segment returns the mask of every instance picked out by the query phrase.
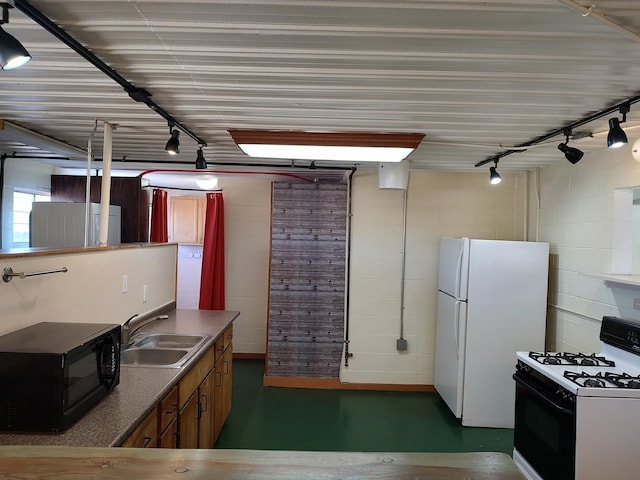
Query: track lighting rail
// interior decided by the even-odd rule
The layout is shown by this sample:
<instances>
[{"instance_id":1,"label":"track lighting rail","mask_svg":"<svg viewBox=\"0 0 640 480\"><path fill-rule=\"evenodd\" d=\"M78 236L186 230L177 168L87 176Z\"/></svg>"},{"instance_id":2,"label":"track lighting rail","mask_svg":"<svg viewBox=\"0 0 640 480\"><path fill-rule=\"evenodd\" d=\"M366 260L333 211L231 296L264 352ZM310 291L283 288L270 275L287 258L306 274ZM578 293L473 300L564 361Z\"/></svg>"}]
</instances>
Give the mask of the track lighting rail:
<instances>
[{"instance_id":1,"label":"track lighting rail","mask_svg":"<svg viewBox=\"0 0 640 480\"><path fill-rule=\"evenodd\" d=\"M146 105L193 139L201 146L207 146L206 142L187 127L177 120L167 111L150 98L152 94L145 89L137 87L128 81L112 68L101 60L88 49L80 43L35 7L25 0L15 0L15 6L26 15L77 53L121 86L134 101L142 103Z\"/></svg>"},{"instance_id":2,"label":"track lighting rail","mask_svg":"<svg viewBox=\"0 0 640 480\"><path fill-rule=\"evenodd\" d=\"M550 140L554 137L563 134L568 129L572 130L576 128L611 114L620 112L626 109L627 113L630 105L640 102L640 95L638 95L586 117L537 137L527 142L516 145L514 147L529 147L545 141ZM514 153L519 153L523 150L507 150L479 162L473 166L479 167L495 161Z\"/></svg>"}]
</instances>

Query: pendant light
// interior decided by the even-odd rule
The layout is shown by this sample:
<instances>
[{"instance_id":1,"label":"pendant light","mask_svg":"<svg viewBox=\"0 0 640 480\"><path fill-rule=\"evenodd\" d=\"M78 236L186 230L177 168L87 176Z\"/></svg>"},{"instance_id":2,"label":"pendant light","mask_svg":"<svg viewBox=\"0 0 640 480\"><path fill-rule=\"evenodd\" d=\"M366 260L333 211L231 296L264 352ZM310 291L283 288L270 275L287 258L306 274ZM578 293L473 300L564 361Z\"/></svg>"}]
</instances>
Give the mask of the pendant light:
<instances>
[{"instance_id":1,"label":"pendant light","mask_svg":"<svg viewBox=\"0 0 640 480\"><path fill-rule=\"evenodd\" d=\"M180 132L178 129L174 129L172 124L169 124L171 137L166 144L165 149L170 155L175 155L179 153L180 144L179 140L179 136Z\"/></svg>"},{"instance_id":2,"label":"pendant light","mask_svg":"<svg viewBox=\"0 0 640 480\"><path fill-rule=\"evenodd\" d=\"M607 138L607 142L608 148L618 148L629 142L624 131L620 126L620 123L626 122L626 115L630 110L630 103L624 103L619 109L622 116L622 120L620 120L616 117L609 119L609 130Z\"/></svg>"},{"instance_id":3,"label":"pendant light","mask_svg":"<svg viewBox=\"0 0 640 480\"><path fill-rule=\"evenodd\" d=\"M203 154L202 147L201 145L197 151L197 155L195 163L195 168L198 169L207 169L207 164Z\"/></svg>"},{"instance_id":4,"label":"pendant light","mask_svg":"<svg viewBox=\"0 0 640 480\"><path fill-rule=\"evenodd\" d=\"M490 167L490 184L495 185L499 184L502 180L500 174L497 172L497 168L498 162L496 159L494 167Z\"/></svg>"},{"instance_id":5,"label":"pendant light","mask_svg":"<svg viewBox=\"0 0 640 480\"><path fill-rule=\"evenodd\" d=\"M0 67L4 70L11 70L19 67L30 61L32 57L21 43L14 37L5 31L0 26ZM0 7L2 10L2 16L0 19L0 25L8 23L9 21L8 8L14 8L14 2L6 0L0 3Z\"/></svg>"},{"instance_id":6,"label":"pendant light","mask_svg":"<svg viewBox=\"0 0 640 480\"><path fill-rule=\"evenodd\" d=\"M584 153L580 150L576 148L568 146L569 138L571 135L571 129L565 129L564 133L567 140L563 143L560 143L557 148L564 154L566 159L573 164L576 164L583 157Z\"/></svg>"}]
</instances>

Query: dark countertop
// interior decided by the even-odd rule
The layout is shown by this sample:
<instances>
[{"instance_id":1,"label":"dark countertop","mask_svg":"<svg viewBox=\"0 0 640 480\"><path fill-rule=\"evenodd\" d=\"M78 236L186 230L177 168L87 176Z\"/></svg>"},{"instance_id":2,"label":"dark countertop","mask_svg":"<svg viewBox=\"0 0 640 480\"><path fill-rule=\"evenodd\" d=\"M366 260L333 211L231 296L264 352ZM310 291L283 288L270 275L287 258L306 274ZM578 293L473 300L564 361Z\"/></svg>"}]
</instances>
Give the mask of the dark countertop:
<instances>
[{"instance_id":1,"label":"dark countertop","mask_svg":"<svg viewBox=\"0 0 640 480\"><path fill-rule=\"evenodd\" d=\"M167 312L169 319L151 322L137 332L182 333L206 334L211 336L198 352L181 368L162 368L122 366L119 385L97 405L63 433L28 433L0 432L0 445L31 445L105 447L120 445L136 426L152 409L157 402L167 394L185 373L215 341L230 324L239 316L240 312L232 311L187 310L175 310Z\"/></svg>"},{"instance_id":2,"label":"dark countertop","mask_svg":"<svg viewBox=\"0 0 640 480\"><path fill-rule=\"evenodd\" d=\"M209 480L213 478L241 480L360 480L375 478L380 480L391 479L506 480L525 480L511 458L504 453L353 453L331 452L234 450L219 449L187 450L118 448L0 447L0 460L3 474L8 478L48 479L53 478L91 478L95 480L163 479L178 478L184 473L189 480Z\"/></svg>"}]
</instances>

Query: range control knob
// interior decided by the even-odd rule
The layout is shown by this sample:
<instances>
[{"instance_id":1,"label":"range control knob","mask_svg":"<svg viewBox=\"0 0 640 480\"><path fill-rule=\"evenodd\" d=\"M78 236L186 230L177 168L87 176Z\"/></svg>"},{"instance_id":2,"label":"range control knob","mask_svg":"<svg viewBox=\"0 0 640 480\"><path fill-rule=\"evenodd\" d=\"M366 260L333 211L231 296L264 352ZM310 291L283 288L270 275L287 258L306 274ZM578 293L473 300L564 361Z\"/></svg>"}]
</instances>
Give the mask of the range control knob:
<instances>
[{"instance_id":1,"label":"range control knob","mask_svg":"<svg viewBox=\"0 0 640 480\"><path fill-rule=\"evenodd\" d=\"M516 371L519 372L526 373L530 373L532 370L530 366L520 361L519 360L516 366Z\"/></svg>"}]
</instances>

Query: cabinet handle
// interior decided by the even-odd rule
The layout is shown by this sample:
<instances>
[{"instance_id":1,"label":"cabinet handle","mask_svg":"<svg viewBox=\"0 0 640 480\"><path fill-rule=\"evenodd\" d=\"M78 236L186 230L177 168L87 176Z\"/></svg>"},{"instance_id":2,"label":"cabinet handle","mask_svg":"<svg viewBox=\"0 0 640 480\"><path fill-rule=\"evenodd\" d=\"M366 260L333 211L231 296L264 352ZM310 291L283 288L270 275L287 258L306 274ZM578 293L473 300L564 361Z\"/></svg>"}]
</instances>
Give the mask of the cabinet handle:
<instances>
[{"instance_id":1,"label":"cabinet handle","mask_svg":"<svg viewBox=\"0 0 640 480\"><path fill-rule=\"evenodd\" d=\"M229 374L229 363L226 359L224 362L224 365L225 369L224 374L227 375Z\"/></svg>"},{"instance_id":2,"label":"cabinet handle","mask_svg":"<svg viewBox=\"0 0 640 480\"><path fill-rule=\"evenodd\" d=\"M166 411L166 415L171 415L178 410L178 406L177 404L173 404L172 407L172 409L168 411Z\"/></svg>"},{"instance_id":3,"label":"cabinet handle","mask_svg":"<svg viewBox=\"0 0 640 480\"><path fill-rule=\"evenodd\" d=\"M220 383L216 383L215 386L218 387L222 386L222 373L216 371L215 373L217 378L219 375L220 381Z\"/></svg>"},{"instance_id":4,"label":"cabinet handle","mask_svg":"<svg viewBox=\"0 0 640 480\"><path fill-rule=\"evenodd\" d=\"M200 414L207 411L208 409L208 399L207 395L203 394L199 397L201 398L201 402L199 402L199 407L200 405L199 412L199 417L200 419ZM204 408L203 406L204 403Z\"/></svg>"},{"instance_id":5,"label":"cabinet handle","mask_svg":"<svg viewBox=\"0 0 640 480\"><path fill-rule=\"evenodd\" d=\"M147 437L143 437L144 442L143 444L143 448L146 448L148 446L152 439L152 437L151 437L145 436Z\"/></svg>"}]
</instances>

